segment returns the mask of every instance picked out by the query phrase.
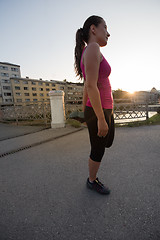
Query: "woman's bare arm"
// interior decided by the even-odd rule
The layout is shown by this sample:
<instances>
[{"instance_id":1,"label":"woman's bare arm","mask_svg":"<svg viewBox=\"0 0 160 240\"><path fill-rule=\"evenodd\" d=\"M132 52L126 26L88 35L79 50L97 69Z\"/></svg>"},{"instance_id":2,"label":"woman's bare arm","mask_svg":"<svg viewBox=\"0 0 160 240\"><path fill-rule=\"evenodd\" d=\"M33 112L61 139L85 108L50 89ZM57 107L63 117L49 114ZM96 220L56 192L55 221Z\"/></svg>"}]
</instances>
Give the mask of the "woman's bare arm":
<instances>
[{"instance_id":1,"label":"woman's bare arm","mask_svg":"<svg viewBox=\"0 0 160 240\"><path fill-rule=\"evenodd\" d=\"M84 112L86 104L88 97L87 89L86 86L86 82L84 82L83 95L83 112Z\"/></svg>"},{"instance_id":2,"label":"woman's bare arm","mask_svg":"<svg viewBox=\"0 0 160 240\"><path fill-rule=\"evenodd\" d=\"M88 44L86 54L84 60L85 69L86 77L86 86L89 98L91 102L93 108L96 114L98 119L104 119L104 115L101 103L100 95L99 90L97 86L98 76L99 72L100 58L100 49L98 43L95 42Z\"/></svg>"},{"instance_id":3,"label":"woman's bare arm","mask_svg":"<svg viewBox=\"0 0 160 240\"><path fill-rule=\"evenodd\" d=\"M94 42L92 43L90 43L87 47L86 53L84 58L84 62L86 78L86 87L89 98L96 115L98 120L98 130L99 128L98 135L100 136L104 136L107 134L108 130L108 125L106 122L103 110L101 103L100 95L99 90L97 86L98 77L99 73L100 59L101 54L100 52L100 48L98 44L99 43Z\"/></svg>"}]
</instances>

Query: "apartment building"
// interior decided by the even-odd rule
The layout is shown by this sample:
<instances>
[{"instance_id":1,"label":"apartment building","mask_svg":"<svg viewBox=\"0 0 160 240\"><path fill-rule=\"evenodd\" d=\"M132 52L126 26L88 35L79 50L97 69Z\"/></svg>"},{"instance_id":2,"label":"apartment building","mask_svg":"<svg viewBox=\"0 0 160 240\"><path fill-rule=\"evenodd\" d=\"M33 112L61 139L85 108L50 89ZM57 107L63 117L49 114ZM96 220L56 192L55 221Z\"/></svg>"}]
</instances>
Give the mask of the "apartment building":
<instances>
[{"instance_id":1,"label":"apartment building","mask_svg":"<svg viewBox=\"0 0 160 240\"><path fill-rule=\"evenodd\" d=\"M11 83L12 87L13 96L13 100L15 103L28 102L32 101L34 102L38 101L49 100L49 92L53 90L61 90L65 91L65 82L61 81L50 80L50 81L39 79L31 79L27 77L25 78L10 78Z\"/></svg>"},{"instance_id":2,"label":"apartment building","mask_svg":"<svg viewBox=\"0 0 160 240\"><path fill-rule=\"evenodd\" d=\"M149 91L139 91L134 93L133 97L133 101L136 102L146 102L146 100L149 104L153 104L158 102L159 100L160 93L156 90L151 89L153 90Z\"/></svg>"},{"instance_id":3,"label":"apartment building","mask_svg":"<svg viewBox=\"0 0 160 240\"><path fill-rule=\"evenodd\" d=\"M6 105L16 103L27 102L34 101L32 102L40 101L49 100L49 91L56 90L63 90L65 94L64 97L65 101L67 100L71 103L77 103L81 104L83 100L83 85L82 83L78 83L68 82L66 80L62 81L52 80L32 79L28 77L24 78L21 77L20 66L18 65L13 64L4 62L0 62L0 103Z\"/></svg>"},{"instance_id":4,"label":"apartment building","mask_svg":"<svg viewBox=\"0 0 160 240\"><path fill-rule=\"evenodd\" d=\"M73 103L77 103L81 104L83 100L83 83L78 83L66 82L65 94L66 96L65 100L68 100L68 102Z\"/></svg>"},{"instance_id":5,"label":"apartment building","mask_svg":"<svg viewBox=\"0 0 160 240\"><path fill-rule=\"evenodd\" d=\"M20 66L20 65L13 64L6 62L0 62L0 103L2 103L2 102L7 104L8 103L13 103L13 99L12 88L10 78L12 77L16 78L20 78L21 77Z\"/></svg>"},{"instance_id":6,"label":"apartment building","mask_svg":"<svg viewBox=\"0 0 160 240\"><path fill-rule=\"evenodd\" d=\"M83 88L82 84L71 83L64 81L59 81L53 80L47 81L49 80L35 79L31 79L27 77L25 78L10 78L11 86L12 86L13 100L16 103L27 102L34 101L32 102L40 101L49 100L49 92L55 90L60 90L64 91L65 95L64 96L65 100L71 100L72 103L82 103L83 95Z\"/></svg>"}]
</instances>

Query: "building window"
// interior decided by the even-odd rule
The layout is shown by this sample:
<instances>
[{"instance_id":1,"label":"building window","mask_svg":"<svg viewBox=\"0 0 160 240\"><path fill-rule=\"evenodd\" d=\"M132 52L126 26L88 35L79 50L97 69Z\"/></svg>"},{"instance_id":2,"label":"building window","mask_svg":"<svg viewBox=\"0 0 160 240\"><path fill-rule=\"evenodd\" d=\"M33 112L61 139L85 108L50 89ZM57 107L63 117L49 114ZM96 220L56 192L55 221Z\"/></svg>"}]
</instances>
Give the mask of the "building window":
<instances>
[{"instance_id":1,"label":"building window","mask_svg":"<svg viewBox=\"0 0 160 240\"><path fill-rule=\"evenodd\" d=\"M5 102L12 102L12 99L5 99Z\"/></svg>"},{"instance_id":2,"label":"building window","mask_svg":"<svg viewBox=\"0 0 160 240\"><path fill-rule=\"evenodd\" d=\"M17 102L22 102L22 99L17 99Z\"/></svg>"},{"instance_id":3,"label":"building window","mask_svg":"<svg viewBox=\"0 0 160 240\"><path fill-rule=\"evenodd\" d=\"M17 95L15 96L21 96L21 93L19 92L14 93Z\"/></svg>"},{"instance_id":4,"label":"building window","mask_svg":"<svg viewBox=\"0 0 160 240\"><path fill-rule=\"evenodd\" d=\"M1 76L9 77L9 74L7 73L1 73Z\"/></svg>"},{"instance_id":5,"label":"building window","mask_svg":"<svg viewBox=\"0 0 160 240\"><path fill-rule=\"evenodd\" d=\"M11 90L10 86L3 86L3 89L6 90Z\"/></svg>"},{"instance_id":6,"label":"building window","mask_svg":"<svg viewBox=\"0 0 160 240\"><path fill-rule=\"evenodd\" d=\"M19 83L19 80L14 80L14 83Z\"/></svg>"},{"instance_id":7,"label":"building window","mask_svg":"<svg viewBox=\"0 0 160 240\"><path fill-rule=\"evenodd\" d=\"M52 86L55 87L55 85L56 84L52 83Z\"/></svg>"},{"instance_id":8,"label":"building window","mask_svg":"<svg viewBox=\"0 0 160 240\"><path fill-rule=\"evenodd\" d=\"M0 69L3 70L8 70L8 67L6 66L0 66Z\"/></svg>"},{"instance_id":9,"label":"building window","mask_svg":"<svg viewBox=\"0 0 160 240\"><path fill-rule=\"evenodd\" d=\"M42 82L38 82L38 85L42 85L43 83Z\"/></svg>"},{"instance_id":10,"label":"building window","mask_svg":"<svg viewBox=\"0 0 160 240\"><path fill-rule=\"evenodd\" d=\"M37 93L34 93L31 95L36 96L37 96Z\"/></svg>"},{"instance_id":11,"label":"building window","mask_svg":"<svg viewBox=\"0 0 160 240\"><path fill-rule=\"evenodd\" d=\"M28 84L28 81L23 81L23 84Z\"/></svg>"},{"instance_id":12,"label":"building window","mask_svg":"<svg viewBox=\"0 0 160 240\"><path fill-rule=\"evenodd\" d=\"M64 90L64 87L60 86L60 90Z\"/></svg>"},{"instance_id":13,"label":"building window","mask_svg":"<svg viewBox=\"0 0 160 240\"><path fill-rule=\"evenodd\" d=\"M4 96L11 96L11 93L4 93Z\"/></svg>"},{"instance_id":14,"label":"building window","mask_svg":"<svg viewBox=\"0 0 160 240\"><path fill-rule=\"evenodd\" d=\"M40 96L43 96L43 93L40 93Z\"/></svg>"},{"instance_id":15,"label":"building window","mask_svg":"<svg viewBox=\"0 0 160 240\"><path fill-rule=\"evenodd\" d=\"M29 96L29 93L24 93L25 96Z\"/></svg>"},{"instance_id":16,"label":"building window","mask_svg":"<svg viewBox=\"0 0 160 240\"><path fill-rule=\"evenodd\" d=\"M33 84L31 85L36 85L36 82L32 82L34 81L30 82Z\"/></svg>"},{"instance_id":17,"label":"building window","mask_svg":"<svg viewBox=\"0 0 160 240\"><path fill-rule=\"evenodd\" d=\"M31 100L29 99L25 99L26 102L29 102Z\"/></svg>"},{"instance_id":18,"label":"building window","mask_svg":"<svg viewBox=\"0 0 160 240\"><path fill-rule=\"evenodd\" d=\"M12 74L12 77L18 77L20 76L16 74Z\"/></svg>"},{"instance_id":19,"label":"building window","mask_svg":"<svg viewBox=\"0 0 160 240\"><path fill-rule=\"evenodd\" d=\"M43 88L39 88L40 91L43 91Z\"/></svg>"},{"instance_id":20,"label":"building window","mask_svg":"<svg viewBox=\"0 0 160 240\"><path fill-rule=\"evenodd\" d=\"M15 90L20 90L20 87L19 86L15 86Z\"/></svg>"},{"instance_id":21,"label":"building window","mask_svg":"<svg viewBox=\"0 0 160 240\"><path fill-rule=\"evenodd\" d=\"M49 96L48 92L47 95L48 96Z\"/></svg>"},{"instance_id":22,"label":"building window","mask_svg":"<svg viewBox=\"0 0 160 240\"><path fill-rule=\"evenodd\" d=\"M46 91L50 91L50 89L48 88L46 88Z\"/></svg>"},{"instance_id":23,"label":"building window","mask_svg":"<svg viewBox=\"0 0 160 240\"><path fill-rule=\"evenodd\" d=\"M11 71L13 71L18 72L18 68L11 67Z\"/></svg>"},{"instance_id":24,"label":"building window","mask_svg":"<svg viewBox=\"0 0 160 240\"><path fill-rule=\"evenodd\" d=\"M10 80L2 79L2 83L10 83Z\"/></svg>"},{"instance_id":25,"label":"building window","mask_svg":"<svg viewBox=\"0 0 160 240\"><path fill-rule=\"evenodd\" d=\"M24 87L24 90L28 90L28 87Z\"/></svg>"},{"instance_id":26,"label":"building window","mask_svg":"<svg viewBox=\"0 0 160 240\"><path fill-rule=\"evenodd\" d=\"M37 99L33 99L33 101L37 101Z\"/></svg>"},{"instance_id":27,"label":"building window","mask_svg":"<svg viewBox=\"0 0 160 240\"><path fill-rule=\"evenodd\" d=\"M54 88L52 88L52 90L57 90Z\"/></svg>"},{"instance_id":28,"label":"building window","mask_svg":"<svg viewBox=\"0 0 160 240\"><path fill-rule=\"evenodd\" d=\"M46 83L46 86L49 86L49 83Z\"/></svg>"},{"instance_id":29,"label":"building window","mask_svg":"<svg viewBox=\"0 0 160 240\"><path fill-rule=\"evenodd\" d=\"M35 91L36 91L36 88L32 87L32 90Z\"/></svg>"},{"instance_id":30,"label":"building window","mask_svg":"<svg viewBox=\"0 0 160 240\"><path fill-rule=\"evenodd\" d=\"M72 87L68 87L68 90L72 90Z\"/></svg>"}]
</instances>

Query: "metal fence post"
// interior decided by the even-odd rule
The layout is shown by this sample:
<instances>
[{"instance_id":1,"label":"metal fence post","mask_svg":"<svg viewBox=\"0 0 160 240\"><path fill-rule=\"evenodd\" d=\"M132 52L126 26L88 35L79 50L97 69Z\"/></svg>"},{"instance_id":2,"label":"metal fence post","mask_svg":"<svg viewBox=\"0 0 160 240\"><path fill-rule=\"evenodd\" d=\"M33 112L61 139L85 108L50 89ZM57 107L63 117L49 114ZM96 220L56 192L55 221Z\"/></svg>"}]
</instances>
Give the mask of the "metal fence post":
<instances>
[{"instance_id":1,"label":"metal fence post","mask_svg":"<svg viewBox=\"0 0 160 240\"><path fill-rule=\"evenodd\" d=\"M46 116L45 105L44 101L42 101L43 108L44 120L45 125L47 128L47 120Z\"/></svg>"},{"instance_id":2,"label":"metal fence post","mask_svg":"<svg viewBox=\"0 0 160 240\"><path fill-rule=\"evenodd\" d=\"M148 114L148 101L146 101L146 119L147 121L149 117Z\"/></svg>"}]
</instances>

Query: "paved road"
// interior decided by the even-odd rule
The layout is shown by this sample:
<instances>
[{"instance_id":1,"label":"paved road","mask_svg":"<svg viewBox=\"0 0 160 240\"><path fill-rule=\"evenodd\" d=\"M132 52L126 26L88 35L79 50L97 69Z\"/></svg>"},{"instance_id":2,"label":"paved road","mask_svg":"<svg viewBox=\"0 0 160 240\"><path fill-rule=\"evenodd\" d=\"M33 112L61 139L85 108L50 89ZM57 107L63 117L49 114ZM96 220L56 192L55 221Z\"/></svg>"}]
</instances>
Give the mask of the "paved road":
<instances>
[{"instance_id":1,"label":"paved road","mask_svg":"<svg viewBox=\"0 0 160 240\"><path fill-rule=\"evenodd\" d=\"M20 136L31 133L39 131L45 128L44 126L19 126L18 124L18 126L5 123L0 123L0 141L3 140L15 137Z\"/></svg>"},{"instance_id":2,"label":"paved road","mask_svg":"<svg viewBox=\"0 0 160 240\"><path fill-rule=\"evenodd\" d=\"M87 129L72 134L38 146L28 149L0 158L0 240L69 240L99 240L103 239L112 240L160 240L160 168L160 149L159 145L160 141L160 125L156 126L146 126L130 128L117 128L115 140L114 144L111 148L106 150L99 172L98 177L109 186L112 192L109 196L103 196L86 188L86 180L88 176L88 167L89 139Z\"/></svg>"}]
</instances>

